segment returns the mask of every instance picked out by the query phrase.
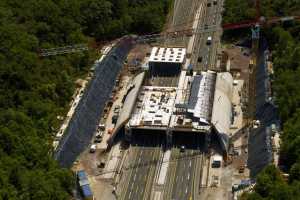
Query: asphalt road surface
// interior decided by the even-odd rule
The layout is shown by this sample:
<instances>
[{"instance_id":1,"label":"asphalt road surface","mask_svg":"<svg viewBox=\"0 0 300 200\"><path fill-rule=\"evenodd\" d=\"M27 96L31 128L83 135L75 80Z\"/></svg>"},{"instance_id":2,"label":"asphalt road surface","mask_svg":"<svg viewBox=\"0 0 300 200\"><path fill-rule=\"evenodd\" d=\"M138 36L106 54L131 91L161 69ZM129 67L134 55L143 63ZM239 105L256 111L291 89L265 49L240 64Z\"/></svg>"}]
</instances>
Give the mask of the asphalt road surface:
<instances>
[{"instance_id":1,"label":"asphalt road surface","mask_svg":"<svg viewBox=\"0 0 300 200\"><path fill-rule=\"evenodd\" d=\"M193 22L195 16L194 16L197 9L198 4L202 1L196 0L175 0L173 9L173 13L172 26L168 31L176 31L183 30L191 28L191 26ZM170 46L187 46L189 39L188 37L178 37L174 38L166 38L164 42L165 45Z\"/></svg>"},{"instance_id":2,"label":"asphalt road surface","mask_svg":"<svg viewBox=\"0 0 300 200\"><path fill-rule=\"evenodd\" d=\"M204 4L204 9L197 27L197 34L194 43L193 53L191 59L194 70L198 71L212 69L216 69L216 60L217 50L220 44L220 39L222 32L220 28L221 21L222 1L218 1L217 5L214 5L212 0L205 1L203 0L176 0L174 4L173 30L183 30L193 19L196 11L200 3ZM194 139L186 138L189 141L181 140L182 144L187 146L185 152L180 152L180 145L173 146L171 150L171 160L164 189L163 200L185 200L195 199L195 184L200 181L198 174L200 174L203 166L201 161L204 155L201 145L204 139L196 135ZM136 200L150 199L151 190L154 184L155 169L160 165L159 161L162 154L162 145L157 137L153 137L153 140L143 140L142 145L130 147L130 151L132 155L129 167L128 181L124 188L123 192L120 199L125 200L131 199ZM167 39L164 44L171 45L187 45L189 37L182 37L184 38ZM210 35L212 38L212 43L208 46L207 39ZM212 5L207 6L208 2Z\"/></svg>"},{"instance_id":3,"label":"asphalt road surface","mask_svg":"<svg viewBox=\"0 0 300 200\"><path fill-rule=\"evenodd\" d=\"M130 147L130 151L132 155L132 158L129 167L129 174L128 183L122 187L124 187L123 193L121 194L120 199L127 200L131 199L135 200L150 199L151 188L153 184L154 174L156 169L159 165L159 159L162 154L162 148L159 139L155 138L154 141L148 140L144 140L143 143L137 146ZM188 26L187 22L192 20L195 13L198 0L175 0L174 5L174 16L172 22L172 30L174 31L183 29ZM182 37L183 38L166 39L165 44L168 45L176 45L180 46L184 45L186 46L188 42L188 38ZM164 80L160 80L158 84L166 84L165 81L169 82L170 81L162 79ZM153 144L156 144L156 147L152 147ZM177 81L172 79L171 82ZM160 83L162 81L165 83Z\"/></svg>"},{"instance_id":4,"label":"asphalt road surface","mask_svg":"<svg viewBox=\"0 0 300 200\"><path fill-rule=\"evenodd\" d=\"M223 1L218 1L216 5L214 4L212 0L208 0L204 5L205 10L204 11L204 15L198 24L196 33L196 43L194 47L192 58L192 62L191 62L194 67L195 71L201 71L212 70L216 69L216 62L217 50L220 45L220 38L222 33L221 26L221 16L223 4ZM207 44L208 37L212 37L212 41L211 44Z\"/></svg>"},{"instance_id":5,"label":"asphalt road surface","mask_svg":"<svg viewBox=\"0 0 300 200\"><path fill-rule=\"evenodd\" d=\"M205 138L203 134L190 134L186 136L181 132L180 135L174 136L174 145L171 151L171 161L169 170L167 183L165 187L164 195L164 199L179 200L184 200L195 199L194 196L195 191L198 191L196 187L198 186L200 176L202 168L201 162L203 155ZM183 152L180 148L181 146L185 146L185 150Z\"/></svg>"},{"instance_id":6,"label":"asphalt road surface","mask_svg":"<svg viewBox=\"0 0 300 200\"><path fill-rule=\"evenodd\" d=\"M171 156L174 161L171 165L168 175L169 180L167 185L172 185L166 187L164 198L166 199L177 200L185 200L194 199L197 195L198 191L195 187L197 182L199 183L200 176L197 176L203 168L201 160L204 155L200 149L201 145L201 141L205 142L203 138L199 138L195 138L185 142L185 144L192 144L191 148L187 148L186 152L180 153L179 148L172 148L172 152ZM223 1L219 1L215 5L212 0L205 1L201 2L205 4L202 16L198 22L195 41L193 47L194 47L191 62L195 70L199 72L201 71L212 70L216 69L216 63L217 49L219 48L222 31L220 27L221 25L221 16ZM212 41L209 45L207 41L208 37L212 37ZM179 155L180 159L176 159Z\"/></svg>"},{"instance_id":7,"label":"asphalt road surface","mask_svg":"<svg viewBox=\"0 0 300 200\"><path fill-rule=\"evenodd\" d=\"M153 137L140 137L136 142L138 146L132 146L130 150L131 152L131 158L130 156L131 161L127 169L130 175L129 176L126 187L126 193L120 198L125 200L150 199L151 189L153 182L155 170L159 163L159 159L162 154L162 142L161 137L155 136ZM133 145L135 145L135 141L133 141Z\"/></svg>"}]
</instances>

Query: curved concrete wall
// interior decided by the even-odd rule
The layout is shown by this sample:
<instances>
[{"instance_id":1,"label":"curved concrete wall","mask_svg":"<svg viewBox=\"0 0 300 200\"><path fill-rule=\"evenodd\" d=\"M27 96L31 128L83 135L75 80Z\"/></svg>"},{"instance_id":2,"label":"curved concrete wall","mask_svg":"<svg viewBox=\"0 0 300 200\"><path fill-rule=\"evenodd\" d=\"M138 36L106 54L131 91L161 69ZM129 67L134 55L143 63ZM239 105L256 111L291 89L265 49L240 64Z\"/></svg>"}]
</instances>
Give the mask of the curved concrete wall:
<instances>
[{"instance_id":1,"label":"curved concrete wall","mask_svg":"<svg viewBox=\"0 0 300 200\"><path fill-rule=\"evenodd\" d=\"M224 73L218 73L216 81L216 82L213 107L212 118L211 122L217 131L219 135L220 141L223 149L227 151L227 150L229 143L229 137L228 135L231 122L232 108L231 100L232 98L233 83L233 79L231 74L227 72Z\"/></svg>"}]
</instances>

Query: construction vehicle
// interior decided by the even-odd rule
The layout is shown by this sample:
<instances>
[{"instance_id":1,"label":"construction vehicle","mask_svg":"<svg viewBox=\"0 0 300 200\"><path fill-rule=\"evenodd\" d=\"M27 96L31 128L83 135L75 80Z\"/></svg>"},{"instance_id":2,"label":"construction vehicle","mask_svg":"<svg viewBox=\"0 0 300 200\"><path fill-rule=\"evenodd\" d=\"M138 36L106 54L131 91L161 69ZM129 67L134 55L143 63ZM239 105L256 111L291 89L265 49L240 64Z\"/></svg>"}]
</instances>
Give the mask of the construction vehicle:
<instances>
[{"instance_id":1,"label":"construction vehicle","mask_svg":"<svg viewBox=\"0 0 300 200\"><path fill-rule=\"evenodd\" d=\"M218 155L214 155L213 158L212 164L212 168L220 168L221 166L222 160L222 156Z\"/></svg>"}]
</instances>

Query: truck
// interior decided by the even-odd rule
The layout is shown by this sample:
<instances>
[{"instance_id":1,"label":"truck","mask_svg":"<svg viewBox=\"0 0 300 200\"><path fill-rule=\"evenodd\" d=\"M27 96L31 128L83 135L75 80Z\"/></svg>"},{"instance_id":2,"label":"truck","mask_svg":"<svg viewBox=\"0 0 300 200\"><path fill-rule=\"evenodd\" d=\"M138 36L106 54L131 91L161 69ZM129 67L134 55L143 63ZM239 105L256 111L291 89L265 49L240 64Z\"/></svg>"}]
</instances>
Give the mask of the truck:
<instances>
[{"instance_id":1,"label":"truck","mask_svg":"<svg viewBox=\"0 0 300 200\"><path fill-rule=\"evenodd\" d=\"M207 39L207 40L206 44L209 45L212 43L212 37L210 35Z\"/></svg>"},{"instance_id":2,"label":"truck","mask_svg":"<svg viewBox=\"0 0 300 200\"><path fill-rule=\"evenodd\" d=\"M218 155L214 155L213 157L212 164L212 168L220 168L221 166L222 160L222 156Z\"/></svg>"}]
</instances>

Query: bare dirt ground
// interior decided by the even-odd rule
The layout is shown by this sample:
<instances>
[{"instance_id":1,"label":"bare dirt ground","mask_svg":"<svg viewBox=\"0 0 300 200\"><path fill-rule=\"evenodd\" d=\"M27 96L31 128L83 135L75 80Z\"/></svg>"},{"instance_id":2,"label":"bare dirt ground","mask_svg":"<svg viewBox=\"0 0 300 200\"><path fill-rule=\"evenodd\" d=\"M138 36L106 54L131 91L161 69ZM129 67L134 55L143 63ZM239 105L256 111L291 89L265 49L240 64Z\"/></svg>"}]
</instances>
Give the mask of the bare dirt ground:
<instances>
[{"instance_id":1,"label":"bare dirt ground","mask_svg":"<svg viewBox=\"0 0 300 200\"><path fill-rule=\"evenodd\" d=\"M240 76L239 75L239 79L248 80L249 72L250 54L250 50L246 48L243 48L238 46L230 45L226 45L223 49L223 51L227 54L229 59L230 59L230 70L233 72L239 72Z\"/></svg>"}]
</instances>

